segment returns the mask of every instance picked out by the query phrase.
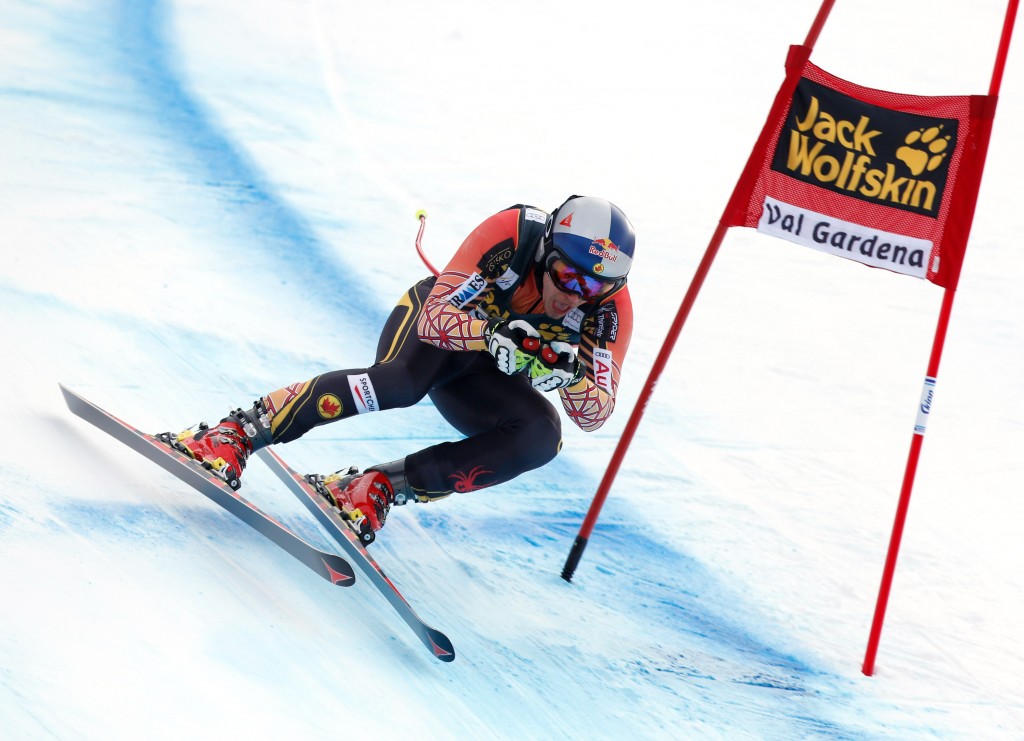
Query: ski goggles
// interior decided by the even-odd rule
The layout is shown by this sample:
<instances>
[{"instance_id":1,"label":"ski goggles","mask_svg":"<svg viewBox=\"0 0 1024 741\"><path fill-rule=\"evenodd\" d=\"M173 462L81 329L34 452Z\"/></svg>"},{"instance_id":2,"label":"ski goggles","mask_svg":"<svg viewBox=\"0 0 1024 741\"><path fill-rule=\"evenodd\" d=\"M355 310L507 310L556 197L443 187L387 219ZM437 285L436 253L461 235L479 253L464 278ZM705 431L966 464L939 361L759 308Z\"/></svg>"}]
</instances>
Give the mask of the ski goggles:
<instances>
[{"instance_id":1,"label":"ski goggles","mask_svg":"<svg viewBox=\"0 0 1024 741\"><path fill-rule=\"evenodd\" d=\"M623 279L604 281L582 271L555 255L548 261L548 273L557 289L565 293L574 293L581 296L587 300L592 300L605 295L621 285Z\"/></svg>"}]
</instances>

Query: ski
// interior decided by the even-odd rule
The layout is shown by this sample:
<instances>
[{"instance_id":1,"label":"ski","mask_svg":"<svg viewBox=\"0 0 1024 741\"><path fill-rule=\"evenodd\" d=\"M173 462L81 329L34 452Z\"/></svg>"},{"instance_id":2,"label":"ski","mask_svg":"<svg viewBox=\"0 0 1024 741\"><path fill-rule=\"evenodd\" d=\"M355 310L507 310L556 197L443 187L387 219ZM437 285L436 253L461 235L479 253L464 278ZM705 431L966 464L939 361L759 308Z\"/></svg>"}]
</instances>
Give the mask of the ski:
<instances>
[{"instance_id":1,"label":"ski","mask_svg":"<svg viewBox=\"0 0 1024 741\"><path fill-rule=\"evenodd\" d=\"M197 463L152 435L142 432L112 415L59 383L68 408L75 414L149 459L197 490L290 554L321 577L337 585L350 587L355 581L355 575L350 563L338 555L321 551L305 541L284 525L275 520L238 494L223 481Z\"/></svg>"},{"instance_id":2,"label":"ski","mask_svg":"<svg viewBox=\"0 0 1024 741\"><path fill-rule=\"evenodd\" d=\"M441 661L450 662L456 658L453 645L446 635L426 624L417 614L379 565L362 544L357 536L328 501L319 495L314 487L268 447L255 452L305 505L320 522L328 532L342 547L351 560L365 573L369 580L382 594L416 634L433 656Z\"/></svg>"}]
</instances>

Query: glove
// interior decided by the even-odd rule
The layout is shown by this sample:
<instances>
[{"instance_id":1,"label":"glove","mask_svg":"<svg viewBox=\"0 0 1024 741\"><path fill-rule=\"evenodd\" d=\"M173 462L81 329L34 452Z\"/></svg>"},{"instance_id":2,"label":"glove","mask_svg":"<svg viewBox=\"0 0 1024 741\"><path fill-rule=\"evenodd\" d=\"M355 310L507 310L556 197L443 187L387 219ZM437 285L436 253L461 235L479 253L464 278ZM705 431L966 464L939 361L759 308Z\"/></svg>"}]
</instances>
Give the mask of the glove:
<instances>
[{"instance_id":1,"label":"glove","mask_svg":"<svg viewBox=\"0 0 1024 741\"><path fill-rule=\"evenodd\" d=\"M564 342L555 341L545 346L533 359L528 369L528 373L532 386L541 391L546 392L575 385L583 378L585 372L572 345Z\"/></svg>"},{"instance_id":2,"label":"glove","mask_svg":"<svg viewBox=\"0 0 1024 741\"><path fill-rule=\"evenodd\" d=\"M508 375L514 375L526 370L542 347L539 333L528 323L522 320L507 321L496 317L489 320L484 335L488 350L493 357L499 370Z\"/></svg>"}]
</instances>

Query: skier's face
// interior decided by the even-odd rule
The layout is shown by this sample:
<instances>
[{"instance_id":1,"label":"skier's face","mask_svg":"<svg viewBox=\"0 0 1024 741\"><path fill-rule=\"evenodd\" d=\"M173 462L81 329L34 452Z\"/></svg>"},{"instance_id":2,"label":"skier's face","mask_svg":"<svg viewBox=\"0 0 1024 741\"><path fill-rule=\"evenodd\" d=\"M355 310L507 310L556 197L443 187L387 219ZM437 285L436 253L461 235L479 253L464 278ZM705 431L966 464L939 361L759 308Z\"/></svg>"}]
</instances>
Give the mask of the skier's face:
<instances>
[{"instance_id":1,"label":"skier's face","mask_svg":"<svg viewBox=\"0 0 1024 741\"><path fill-rule=\"evenodd\" d=\"M561 290L554 282L550 274L545 270L542 283L542 295L545 313L553 319L559 319L578 306L585 303L586 299L578 293Z\"/></svg>"}]
</instances>

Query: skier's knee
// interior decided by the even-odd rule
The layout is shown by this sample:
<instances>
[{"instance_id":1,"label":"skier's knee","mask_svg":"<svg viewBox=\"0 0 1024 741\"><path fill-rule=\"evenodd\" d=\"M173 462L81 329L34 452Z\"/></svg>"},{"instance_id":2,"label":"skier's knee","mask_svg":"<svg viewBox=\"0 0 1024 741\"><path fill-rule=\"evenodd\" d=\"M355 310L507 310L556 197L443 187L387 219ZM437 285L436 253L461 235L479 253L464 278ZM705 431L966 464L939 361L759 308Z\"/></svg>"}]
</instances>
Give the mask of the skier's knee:
<instances>
[{"instance_id":1,"label":"skier's knee","mask_svg":"<svg viewBox=\"0 0 1024 741\"><path fill-rule=\"evenodd\" d=\"M526 420L520 425L516 427L512 448L521 452L522 459L522 470L531 470L545 465L555 458L560 450L562 438L560 418L552 408L552 413L539 415Z\"/></svg>"},{"instance_id":2,"label":"skier's knee","mask_svg":"<svg viewBox=\"0 0 1024 741\"><path fill-rule=\"evenodd\" d=\"M380 398L387 403L387 408L403 408L413 406L425 397L429 389L430 382L412 371L404 365L398 363L386 366L375 366L370 369L374 372L374 388Z\"/></svg>"}]
</instances>

